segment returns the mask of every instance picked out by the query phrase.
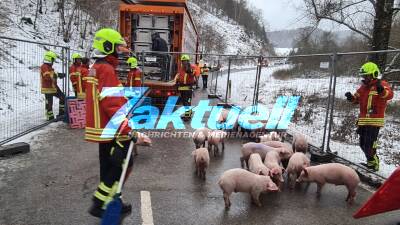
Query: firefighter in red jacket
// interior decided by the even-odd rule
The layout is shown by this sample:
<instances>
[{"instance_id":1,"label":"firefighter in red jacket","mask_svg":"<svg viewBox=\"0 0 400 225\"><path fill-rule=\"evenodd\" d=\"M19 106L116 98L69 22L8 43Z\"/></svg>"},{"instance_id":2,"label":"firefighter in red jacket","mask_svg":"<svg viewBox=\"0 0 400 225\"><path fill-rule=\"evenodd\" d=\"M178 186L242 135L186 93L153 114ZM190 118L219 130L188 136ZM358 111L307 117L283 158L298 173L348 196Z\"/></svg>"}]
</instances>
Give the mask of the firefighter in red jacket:
<instances>
[{"instance_id":1,"label":"firefighter in red jacket","mask_svg":"<svg viewBox=\"0 0 400 225\"><path fill-rule=\"evenodd\" d=\"M83 58L82 59L82 63L80 67L79 66L79 71L81 75L82 89L83 94L82 94L85 100L86 95L86 91L87 77L89 74L89 65L90 61L89 58L85 57Z\"/></svg>"},{"instance_id":2,"label":"firefighter in red jacket","mask_svg":"<svg viewBox=\"0 0 400 225\"><path fill-rule=\"evenodd\" d=\"M53 97L59 98L59 116L64 115L64 111L65 97L60 89L57 84L57 80L58 76L62 77L63 74L60 73L59 75L55 72L53 68L53 64L57 58L57 54L51 51L47 51L44 56L44 63L40 66L41 86L41 93L45 95L45 102L46 116L48 121L52 120L54 119L53 106Z\"/></svg>"},{"instance_id":3,"label":"firefighter in red jacket","mask_svg":"<svg viewBox=\"0 0 400 225\"><path fill-rule=\"evenodd\" d=\"M141 87L142 85L142 72L138 67L137 59L134 57L130 57L127 61L128 64L130 68L130 72L128 74L126 85L126 87Z\"/></svg>"},{"instance_id":4,"label":"firefighter in red jacket","mask_svg":"<svg viewBox=\"0 0 400 225\"><path fill-rule=\"evenodd\" d=\"M378 79L380 72L378 67L375 63L369 62L361 66L360 74L363 78L361 87L356 92L353 96L349 91L345 95L347 100L360 105L360 112L358 122L358 127L357 132L360 137L360 146L364 153L367 159L367 167L376 171L378 171L380 162L377 153L379 129L384 126L384 119L387 102L393 98L393 92L386 81Z\"/></svg>"},{"instance_id":5,"label":"firefighter in red jacket","mask_svg":"<svg viewBox=\"0 0 400 225\"><path fill-rule=\"evenodd\" d=\"M120 33L112 29L106 28L98 31L95 35L93 45L94 50L93 55L95 62L92 66L86 79L86 119L85 140L92 142L99 143L100 181L94 194L92 207L89 209L89 213L96 217L102 217L104 211L107 205L113 198L117 190L118 182L122 172L122 165L128 151L130 140L128 134L131 129L127 126L121 125L115 137L114 134L106 135L109 130L106 126L117 111L123 107L127 100L123 97L101 96L103 88L108 87L123 87L117 76L116 69L119 63L118 58L118 53L120 48L126 45ZM131 213L131 205L123 203L122 214ZM128 176L132 167L132 157L129 161L127 175ZM123 124L127 122L126 118Z\"/></svg>"},{"instance_id":6,"label":"firefighter in red jacket","mask_svg":"<svg viewBox=\"0 0 400 225\"><path fill-rule=\"evenodd\" d=\"M184 53L181 57L181 67L178 73L175 78L175 81L178 87L178 92L179 90L181 102L183 106L191 106L192 97L193 93L193 86L195 83L195 66L190 64L190 56L185 54ZM192 110L188 110L185 112L184 119L186 120L190 119L192 115Z\"/></svg>"},{"instance_id":7,"label":"firefighter in red jacket","mask_svg":"<svg viewBox=\"0 0 400 225\"><path fill-rule=\"evenodd\" d=\"M70 74L70 78L75 94L75 96L79 99L84 99L85 97L83 89L82 76L80 70L82 63L82 56L78 53L74 53L72 56L73 64L70 66L69 70Z\"/></svg>"}]
</instances>

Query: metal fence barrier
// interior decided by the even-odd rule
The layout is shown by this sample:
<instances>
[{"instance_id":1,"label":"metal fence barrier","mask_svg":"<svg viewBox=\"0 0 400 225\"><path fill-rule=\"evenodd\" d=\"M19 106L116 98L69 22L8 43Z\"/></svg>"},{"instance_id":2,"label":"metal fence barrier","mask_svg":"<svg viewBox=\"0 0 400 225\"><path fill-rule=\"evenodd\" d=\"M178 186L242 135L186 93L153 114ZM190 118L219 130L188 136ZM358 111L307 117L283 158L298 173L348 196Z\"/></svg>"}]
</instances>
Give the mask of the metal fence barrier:
<instances>
[{"instance_id":1,"label":"metal fence barrier","mask_svg":"<svg viewBox=\"0 0 400 225\"><path fill-rule=\"evenodd\" d=\"M400 145L400 124L398 120L400 109L399 92L398 85L400 78L400 64L397 60L400 50L387 50L389 51L367 52L337 53L302 55L293 55L285 57L253 57L253 67L249 66L249 71L243 65L240 72L231 72L235 66L234 62L243 60L249 57L229 56L223 63L228 66L220 71L213 72L209 92L218 94L223 101L246 106L250 104L260 103L272 108L278 96L285 95L289 96L294 95L301 96L301 102L289 127L289 133L303 133L313 145L319 147L322 151L332 153L352 163L359 165L367 160L359 146L359 138L356 132L356 124L359 111L359 106L348 102L344 95L348 91L354 93L361 84L361 78L357 75L362 64L368 61L368 57L374 54L386 54L391 64L389 70L383 71L383 79L389 80L394 92L394 98L389 102L386 113L386 125L380 130L378 154L381 160L381 167L377 175L387 178L395 168L400 165L400 151L395 147Z\"/></svg>"},{"instance_id":2,"label":"metal fence barrier","mask_svg":"<svg viewBox=\"0 0 400 225\"><path fill-rule=\"evenodd\" d=\"M44 96L40 91L40 66L42 65L44 53L49 50L56 52L59 56L53 67L56 72L67 74L66 77L57 81L59 86L63 93L70 93L71 88L68 75L71 51L69 47L44 43L23 40L5 37L0 37L0 145L6 143L23 135L46 125L53 121L46 121L45 106L45 101ZM58 115L58 101L54 98L53 108L54 114Z\"/></svg>"}]
</instances>

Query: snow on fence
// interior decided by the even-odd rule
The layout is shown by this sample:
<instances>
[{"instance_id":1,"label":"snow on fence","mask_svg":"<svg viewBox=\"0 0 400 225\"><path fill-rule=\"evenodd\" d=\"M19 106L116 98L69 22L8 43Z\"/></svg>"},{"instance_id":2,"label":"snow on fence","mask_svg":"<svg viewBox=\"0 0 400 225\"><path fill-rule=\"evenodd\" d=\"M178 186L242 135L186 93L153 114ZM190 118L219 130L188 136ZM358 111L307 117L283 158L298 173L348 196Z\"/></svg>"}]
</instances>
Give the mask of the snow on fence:
<instances>
[{"instance_id":1,"label":"snow on fence","mask_svg":"<svg viewBox=\"0 0 400 225\"><path fill-rule=\"evenodd\" d=\"M55 45L50 44L4 37L0 37L0 145L47 124L45 110L45 101L44 96L40 91L40 66L42 65L44 53L49 50L53 51L58 54L59 58L55 62L54 67L56 72L68 74L68 68L71 49L65 46ZM63 93L68 93L70 84L68 76L62 79L58 79L58 85ZM53 111L56 116L58 113L58 100L54 98Z\"/></svg>"}]
</instances>

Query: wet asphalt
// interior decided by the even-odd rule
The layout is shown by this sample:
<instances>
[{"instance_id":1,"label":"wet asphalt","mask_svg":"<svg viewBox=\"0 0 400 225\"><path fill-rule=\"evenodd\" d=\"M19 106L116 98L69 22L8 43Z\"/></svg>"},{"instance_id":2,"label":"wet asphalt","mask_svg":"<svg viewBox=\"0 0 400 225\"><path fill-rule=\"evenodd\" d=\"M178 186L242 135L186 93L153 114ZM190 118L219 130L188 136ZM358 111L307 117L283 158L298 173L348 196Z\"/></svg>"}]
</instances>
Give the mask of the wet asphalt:
<instances>
[{"instance_id":1,"label":"wet asphalt","mask_svg":"<svg viewBox=\"0 0 400 225\"><path fill-rule=\"evenodd\" d=\"M123 191L124 201L132 203L133 213L123 219L123 225L142 224L140 191L150 191L154 224L180 224L187 225L220 224L233 225L237 224L262 225L319 225L348 224L395 225L400 222L400 213L397 211L357 220L353 219L352 215L373 193L359 186L358 191L354 206L348 206L345 201L347 192L344 186L325 185L320 199L316 198L316 184L311 184L308 189L304 186L291 190L285 187L281 193L268 193L261 196L262 207L258 207L251 203L249 194L243 193L234 193L231 197L232 205L230 210L225 210L222 194L217 182L221 174L228 169L240 167L240 147L246 140L231 139L226 142L225 152L215 157L211 155L211 163L204 181L195 176L193 161L191 154L195 147L191 139L185 138L154 138L152 147L139 147L139 154L134 160L134 170ZM99 225L101 220L92 217L87 213L92 195L99 180L98 152L97 145L83 141L83 130L73 130L61 124L57 129L47 133L42 133L30 139L32 146L31 153L0 160L0 225ZM196 99L205 98L205 93L197 92Z\"/></svg>"}]
</instances>

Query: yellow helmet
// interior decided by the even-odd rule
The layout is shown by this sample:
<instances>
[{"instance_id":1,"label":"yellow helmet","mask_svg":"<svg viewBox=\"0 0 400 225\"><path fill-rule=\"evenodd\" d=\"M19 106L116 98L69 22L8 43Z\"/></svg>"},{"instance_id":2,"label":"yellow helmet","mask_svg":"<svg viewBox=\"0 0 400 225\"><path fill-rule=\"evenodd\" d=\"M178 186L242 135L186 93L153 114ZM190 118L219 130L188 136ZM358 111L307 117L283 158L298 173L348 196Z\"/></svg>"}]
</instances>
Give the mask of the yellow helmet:
<instances>
[{"instance_id":1,"label":"yellow helmet","mask_svg":"<svg viewBox=\"0 0 400 225\"><path fill-rule=\"evenodd\" d=\"M44 56L44 62L51 63L53 63L58 57L58 56L55 52L51 51L47 51Z\"/></svg>"},{"instance_id":2,"label":"yellow helmet","mask_svg":"<svg viewBox=\"0 0 400 225\"><path fill-rule=\"evenodd\" d=\"M181 55L181 61L190 61L190 56L186 54L182 54L184 55Z\"/></svg>"},{"instance_id":3,"label":"yellow helmet","mask_svg":"<svg viewBox=\"0 0 400 225\"><path fill-rule=\"evenodd\" d=\"M380 73L379 67L375 63L371 62L367 62L360 68L359 75L362 76L372 76L373 79L377 79Z\"/></svg>"},{"instance_id":4,"label":"yellow helmet","mask_svg":"<svg viewBox=\"0 0 400 225\"><path fill-rule=\"evenodd\" d=\"M112 54L115 50L115 46L118 45L126 45L126 43L119 32L113 29L109 28L104 28L96 32L93 43L93 48L107 55Z\"/></svg>"},{"instance_id":5,"label":"yellow helmet","mask_svg":"<svg viewBox=\"0 0 400 225\"><path fill-rule=\"evenodd\" d=\"M129 58L128 58L127 62L130 67L130 68L135 69L133 68L137 68L138 64L137 59L135 57L131 57Z\"/></svg>"},{"instance_id":6,"label":"yellow helmet","mask_svg":"<svg viewBox=\"0 0 400 225\"><path fill-rule=\"evenodd\" d=\"M73 60L78 59L82 59L82 56L78 53L73 53L72 55L72 59L75 59Z\"/></svg>"}]
</instances>

